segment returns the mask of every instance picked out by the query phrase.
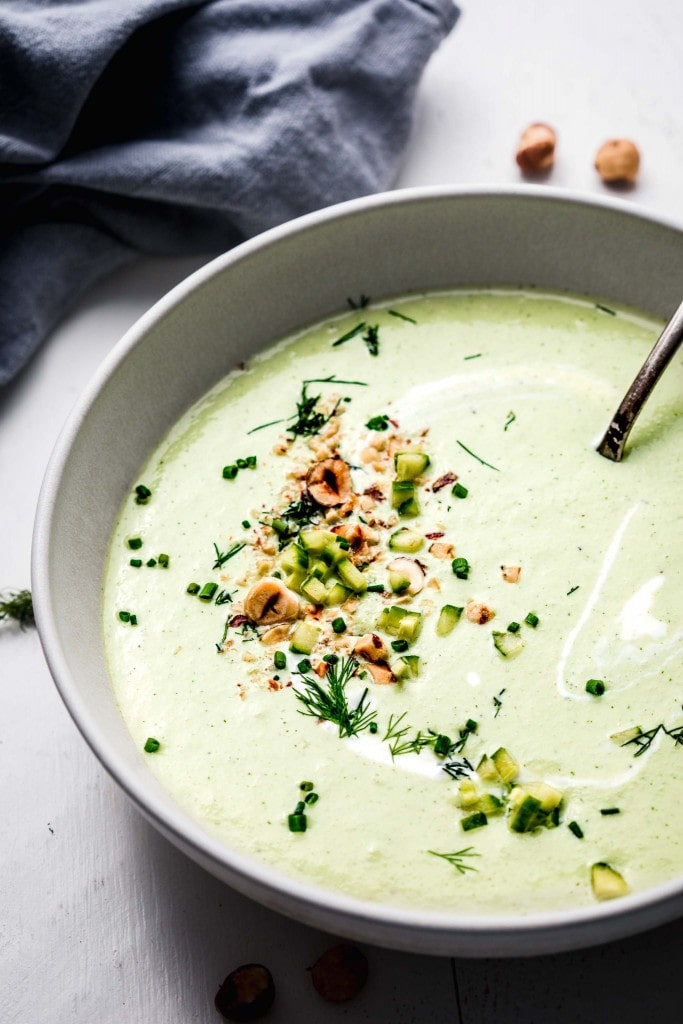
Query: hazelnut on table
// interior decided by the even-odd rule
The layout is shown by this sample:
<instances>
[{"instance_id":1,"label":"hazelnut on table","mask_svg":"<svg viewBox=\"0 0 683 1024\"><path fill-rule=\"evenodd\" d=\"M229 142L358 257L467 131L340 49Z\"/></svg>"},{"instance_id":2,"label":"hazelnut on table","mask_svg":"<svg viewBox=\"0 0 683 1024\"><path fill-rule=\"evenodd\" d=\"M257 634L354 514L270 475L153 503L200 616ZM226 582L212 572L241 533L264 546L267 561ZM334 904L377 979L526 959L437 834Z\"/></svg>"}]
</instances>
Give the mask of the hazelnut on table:
<instances>
[{"instance_id":1,"label":"hazelnut on table","mask_svg":"<svg viewBox=\"0 0 683 1024\"><path fill-rule=\"evenodd\" d=\"M632 141L622 138L615 138L605 141L597 152L595 160L595 167L604 182L618 184L628 184L634 182L639 171L640 159L639 150Z\"/></svg>"},{"instance_id":2,"label":"hazelnut on table","mask_svg":"<svg viewBox=\"0 0 683 1024\"><path fill-rule=\"evenodd\" d=\"M516 155L516 161L521 170L526 174L537 174L547 171L553 166L556 143L556 133L552 127L541 122L529 125L521 136Z\"/></svg>"}]
</instances>

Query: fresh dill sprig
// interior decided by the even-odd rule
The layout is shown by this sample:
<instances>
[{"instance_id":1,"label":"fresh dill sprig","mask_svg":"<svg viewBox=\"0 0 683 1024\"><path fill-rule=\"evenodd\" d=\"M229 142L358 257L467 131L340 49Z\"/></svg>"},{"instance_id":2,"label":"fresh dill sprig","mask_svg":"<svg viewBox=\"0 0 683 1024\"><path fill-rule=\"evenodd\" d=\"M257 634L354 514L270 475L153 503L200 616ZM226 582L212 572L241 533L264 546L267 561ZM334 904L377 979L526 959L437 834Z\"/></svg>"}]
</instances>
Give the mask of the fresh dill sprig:
<instances>
[{"instance_id":1,"label":"fresh dill sprig","mask_svg":"<svg viewBox=\"0 0 683 1024\"><path fill-rule=\"evenodd\" d=\"M398 311L391 309L387 310L388 314L413 324L417 324L417 321L413 318Z\"/></svg>"},{"instance_id":2,"label":"fresh dill sprig","mask_svg":"<svg viewBox=\"0 0 683 1024\"><path fill-rule=\"evenodd\" d=\"M326 676L320 680L307 673L301 673L301 682L303 689L294 688L294 693L303 706L298 710L301 714L332 722L338 726L340 737L357 735L368 727L376 716L376 711L368 708L367 702L368 688L364 691L354 708L349 703L346 691L347 685L356 674L358 669L358 663L354 658L342 658L335 664L330 663Z\"/></svg>"},{"instance_id":3,"label":"fresh dill sprig","mask_svg":"<svg viewBox=\"0 0 683 1024\"><path fill-rule=\"evenodd\" d=\"M331 411L325 414L317 407L322 395L308 395L308 385L315 383L332 383L361 386L367 386L366 382L338 380L333 374L326 378L303 380L300 397L296 404L296 412L289 420L288 431L295 436L312 436L319 433L322 428L332 419L341 403L341 398L337 401Z\"/></svg>"},{"instance_id":4,"label":"fresh dill sprig","mask_svg":"<svg viewBox=\"0 0 683 1024\"><path fill-rule=\"evenodd\" d=\"M481 464L495 471L500 472L500 470L477 455L463 443L461 441L456 439L456 443L465 451Z\"/></svg>"},{"instance_id":5,"label":"fresh dill sprig","mask_svg":"<svg viewBox=\"0 0 683 1024\"><path fill-rule=\"evenodd\" d=\"M0 621L7 620L13 620L18 622L23 631L28 626L35 625L35 621L31 591L27 589L0 594Z\"/></svg>"},{"instance_id":6,"label":"fresh dill sprig","mask_svg":"<svg viewBox=\"0 0 683 1024\"><path fill-rule=\"evenodd\" d=\"M227 603L231 603L233 598L231 594L227 590L221 589L217 595L214 603L219 606Z\"/></svg>"},{"instance_id":7,"label":"fresh dill sprig","mask_svg":"<svg viewBox=\"0 0 683 1024\"><path fill-rule=\"evenodd\" d=\"M504 432L506 432L509 427L516 419L516 415L513 411L509 411L507 419L504 426Z\"/></svg>"},{"instance_id":8,"label":"fresh dill sprig","mask_svg":"<svg viewBox=\"0 0 683 1024\"><path fill-rule=\"evenodd\" d=\"M273 514L271 520L267 524L276 530L280 550L298 536L300 531L305 527L319 522L321 514L321 509L305 492L300 499L293 501L282 512Z\"/></svg>"},{"instance_id":9,"label":"fresh dill sprig","mask_svg":"<svg viewBox=\"0 0 683 1024\"><path fill-rule=\"evenodd\" d=\"M575 592L579 589L579 585L575 585L571 587L569 591L567 591L566 596L569 596Z\"/></svg>"},{"instance_id":10,"label":"fresh dill sprig","mask_svg":"<svg viewBox=\"0 0 683 1024\"><path fill-rule=\"evenodd\" d=\"M332 347L338 346L350 340L355 337L365 329L367 325L364 321L362 321L339 338L332 343Z\"/></svg>"},{"instance_id":11,"label":"fresh dill sprig","mask_svg":"<svg viewBox=\"0 0 683 1024\"><path fill-rule=\"evenodd\" d=\"M446 772L449 776L455 780L466 778L470 776L474 770L472 765L466 757L462 759L448 762L442 766L442 770Z\"/></svg>"},{"instance_id":12,"label":"fresh dill sprig","mask_svg":"<svg viewBox=\"0 0 683 1024\"><path fill-rule=\"evenodd\" d=\"M222 653L225 642L227 638L230 620L230 616L228 616L225 621L223 633L220 642L216 643L216 648L218 653Z\"/></svg>"},{"instance_id":13,"label":"fresh dill sprig","mask_svg":"<svg viewBox=\"0 0 683 1024\"><path fill-rule=\"evenodd\" d=\"M371 356L378 356L379 352L379 325L368 326L366 333L362 337Z\"/></svg>"},{"instance_id":14,"label":"fresh dill sprig","mask_svg":"<svg viewBox=\"0 0 683 1024\"><path fill-rule=\"evenodd\" d=\"M221 569L225 564L229 560L247 545L245 542L237 543L233 544L226 552L221 552L216 543L214 541L214 546L216 557L215 561L213 565L213 569Z\"/></svg>"},{"instance_id":15,"label":"fresh dill sprig","mask_svg":"<svg viewBox=\"0 0 683 1024\"><path fill-rule=\"evenodd\" d=\"M675 727L671 729L667 729L663 723L659 723L658 725L650 729L641 732L621 745L624 746L632 745L637 748L634 754L635 758L640 756L649 750L656 737L662 732L672 738L676 744L683 745L683 725Z\"/></svg>"},{"instance_id":16,"label":"fresh dill sprig","mask_svg":"<svg viewBox=\"0 0 683 1024\"><path fill-rule=\"evenodd\" d=\"M442 853L431 850L426 851L430 854L445 860L458 870L459 874L464 874L468 871L475 871L479 869L473 865L465 862L465 858L481 856L472 847L468 847L461 850L450 853Z\"/></svg>"},{"instance_id":17,"label":"fresh dill sprig","mask_svg":"<svg viewBox=\"0 0 683 1024\"><path fill-rule=\"evenodd\" d=\"M498 695L492 698L495 710L494 714L494 718L498 717L499 714L502 707L502 697L505 692L505 688L503 688Z\"/></svg>"}]
</instances>

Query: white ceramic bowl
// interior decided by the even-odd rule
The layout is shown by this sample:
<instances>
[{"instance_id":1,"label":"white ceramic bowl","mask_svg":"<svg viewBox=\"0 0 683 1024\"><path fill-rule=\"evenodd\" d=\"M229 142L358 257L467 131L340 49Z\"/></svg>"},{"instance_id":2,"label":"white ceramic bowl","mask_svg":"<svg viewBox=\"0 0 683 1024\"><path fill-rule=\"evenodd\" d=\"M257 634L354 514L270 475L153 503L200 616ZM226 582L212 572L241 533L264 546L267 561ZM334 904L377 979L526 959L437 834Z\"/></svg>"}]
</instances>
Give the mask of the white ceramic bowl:
<instances>
[{"instance_id":1,"label":"white ceramic bowl","mask_svg":"<svg viewBox=\"0 0 683 1024\"><path fill-rule=\"evenodd\" d=\"M607 941L657 924L683 913L683 874L671 882L611 903L523 917L508 915L482 917L418 911L367 903L293 880L213 839L173 801L147 769L116 708L104 661L100 617L103 562L114 518L144 459L180 415L239 361L267 343L342 308L345 296L367 293L378 299L409 291L465 285L529 285L592 294L668 317L680 300L683 289L683 230L617 201L597 202L546 188L521 187L516 189L440 188L402 191L369 197L315 213L268 232L209 263L170 292L131 328L104 362L71 415L52 456L39 501L33 548L33 590L39 631L48 663L65 704L97 757L144 814L172 842L216 876L252 898L299 920L352 938L422 953L495 956L546 953Z\"/></svg>"}]
</instances>

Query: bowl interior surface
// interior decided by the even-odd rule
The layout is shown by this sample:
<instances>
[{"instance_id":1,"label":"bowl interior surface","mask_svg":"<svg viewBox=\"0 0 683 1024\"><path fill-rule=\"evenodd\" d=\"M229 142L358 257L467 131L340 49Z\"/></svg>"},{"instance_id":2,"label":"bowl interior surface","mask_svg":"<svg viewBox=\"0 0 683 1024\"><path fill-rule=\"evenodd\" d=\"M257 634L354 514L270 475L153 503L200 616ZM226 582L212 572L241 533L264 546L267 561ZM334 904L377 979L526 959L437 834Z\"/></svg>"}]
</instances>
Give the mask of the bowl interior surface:
<instances>
[{"instance_id":1,"label":"bowl interior surface","mask_svg":"<svg viewBox=\"0 0 683 1024\"><path fill-rule=\"evenodd\" d=\"M342 309L346 296L365 293L377 300L410 292L474 285L517 285L590 294L668 318L680 300L683 277L683 233L677 226L634 212L619 202L596 203L547 189L520 188L503 190L451 189L405 190L346 203L265 233L202 268L158 303L120 341L89 386L67 424L53 454L40 497L34 540L34 597L41 639L54 679L75 722L98 757L143 813L172 841L211 872L255 899L304 922L355 938L417 952L465 955L524 955L568 949L616 938L668 920L683 912L683 879L606 905L521 918L441 915L368 904L294 881L217 842L172 801L147 768L131 740L114 701L103 654L100 619L103 562L116 514L144 459L183 412L240 361L272 341Z\"/></svg>"}]
</instances>

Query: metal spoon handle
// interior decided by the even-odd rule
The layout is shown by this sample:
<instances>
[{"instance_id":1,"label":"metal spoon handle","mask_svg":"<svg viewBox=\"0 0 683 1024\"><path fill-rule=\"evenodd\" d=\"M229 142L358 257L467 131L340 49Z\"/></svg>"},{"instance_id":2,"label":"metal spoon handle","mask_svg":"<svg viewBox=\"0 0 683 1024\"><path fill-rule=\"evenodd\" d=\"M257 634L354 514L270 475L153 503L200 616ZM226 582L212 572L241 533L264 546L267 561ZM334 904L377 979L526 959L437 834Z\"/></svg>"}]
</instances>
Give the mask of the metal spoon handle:
<instances>
[{"instance_id":1,"label":"metal spoon handle","mask_svg":"<svg viewBox=\"0 0 683 1024\"><path fill-rule=\"evenodd\" d=\"M597 448L598 453L613 461L621 461L624 449L629 433L658 380L683 341L683 301L670 319L627 392Z\"/></svg>"}]
</instances>

